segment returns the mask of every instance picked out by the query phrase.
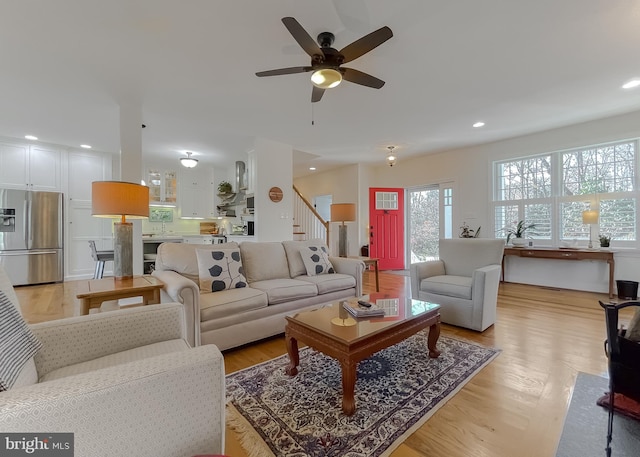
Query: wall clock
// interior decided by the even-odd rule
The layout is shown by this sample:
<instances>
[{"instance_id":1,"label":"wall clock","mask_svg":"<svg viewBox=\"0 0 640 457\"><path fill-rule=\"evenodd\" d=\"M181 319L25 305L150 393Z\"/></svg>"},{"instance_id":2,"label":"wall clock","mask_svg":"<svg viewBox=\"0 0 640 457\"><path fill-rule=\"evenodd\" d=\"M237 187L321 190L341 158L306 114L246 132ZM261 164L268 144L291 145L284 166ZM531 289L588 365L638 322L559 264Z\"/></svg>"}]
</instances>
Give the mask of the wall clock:
<instances>
[{"instance_id":1,"label":"wall clock","mask_svg":"<svg viewBox=\"0 0 640 457\"><path fill-rule=\"evenodd\" d=\"M276 202L280 202L283 198L283 191L278 187L273 187L269 189L269 197L271 201Z\"/></svg>"}]
</instances>

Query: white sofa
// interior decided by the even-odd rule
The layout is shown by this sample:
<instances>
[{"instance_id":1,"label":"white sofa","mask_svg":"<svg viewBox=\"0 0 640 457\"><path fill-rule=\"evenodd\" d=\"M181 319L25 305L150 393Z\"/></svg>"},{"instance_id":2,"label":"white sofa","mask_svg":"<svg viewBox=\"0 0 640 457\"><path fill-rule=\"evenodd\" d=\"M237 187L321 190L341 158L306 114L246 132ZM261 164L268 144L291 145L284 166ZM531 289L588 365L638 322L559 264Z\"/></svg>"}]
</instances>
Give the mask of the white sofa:
<instances>
[{"instance_id":1,"label":"white sofa","mask_svg":"<svg viewBox=\"0 0 640 457\"><path fill-rule=\"evenodd\" d=\"M7 433L37 433L70 432L74 434L74 455L85 457L122 456L153 457L190 457L197 454L221 454L224 450L225 422L225 385L223 356L214 345L191 348L186 342L182 305L174 303L149 306L57 320L27 326L43 346L23 365L16 362L16 347L26 348L27 344L13 345L10 362L8 353L0 354L0 362L5 368L11 364L21 367L9 390L0 391L0 431ZM14 328L25 326L20 315L7 307L7 299L19 310L17 299L4 271L0 266L0 311L6 322L12 320ZM11 335L12 341L18 341L17 336Z\"/></svg>"},{"instance_id":2,"label":"white sofa","mask_svg":"<svg viewBox=\"0 0 640 457\"><path fill-rule=\"evenodd\" d=\"M336 257L329 258L336 272L332 274L308 275L299 250L325 244L322 240L301 241L227 243L207 246L175 243L164 243L158 247L154 275L165 284L161 294L161 301L176 301L183 304L186 312L188 340L192 345L214 344L222 350L231 348L279 334L284 332L286 315L342 299L362 295L362 278L365 264L359 260ZM198 265L196 250L216 250L239 248L248 287L212 292L200 291Z\"/></svg>"},{"instance_id":3,"label":"white sofa","mask_svg":"<svg viewBox=\"0 0 640 457\"><path fill-rule=\"evenodd\" d=\"M498 290L503 253L505 244L504 240L494 239L463 239L441 239L439 243L439 260L411 264L410 269L412 296L413 298L440 304L441 322L479 331L483 331L495 323Z\"/></svg>"}]
</instances>

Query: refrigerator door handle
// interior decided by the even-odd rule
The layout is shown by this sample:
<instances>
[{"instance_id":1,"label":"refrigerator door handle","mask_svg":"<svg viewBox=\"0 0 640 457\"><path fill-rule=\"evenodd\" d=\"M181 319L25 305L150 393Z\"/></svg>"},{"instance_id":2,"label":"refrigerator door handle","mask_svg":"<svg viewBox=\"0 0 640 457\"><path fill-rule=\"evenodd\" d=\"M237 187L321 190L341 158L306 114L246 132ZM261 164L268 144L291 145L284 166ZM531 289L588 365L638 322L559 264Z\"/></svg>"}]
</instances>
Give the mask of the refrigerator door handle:
<instances>
[{"instance_id":1,"label":"refrigerator door handle","mask_svg":"<svg viewBox=\"0 0 640 457\"><path fill-rule=\"evenodd\" d=\"M22 251L8 252L4 252L0 251L0 256L14 256L35 255L51 254L55 254L58 252L54 250L50 250L52 251Z\"/></svg>"},{"instance_id":2,"label":"refrigerator door handle","mask_svg":"<svg viewBox=\"0 0 640 457\"><path fill-rule=\"evenodd\" d=\"M31 249L33 244L32 233L32 226L31 228L32 220L31 214L32 204L32 194L29 192L27 192L27 197L25 203L25 240L27 244L27 248Z\"/></svg>"}]
</instances>

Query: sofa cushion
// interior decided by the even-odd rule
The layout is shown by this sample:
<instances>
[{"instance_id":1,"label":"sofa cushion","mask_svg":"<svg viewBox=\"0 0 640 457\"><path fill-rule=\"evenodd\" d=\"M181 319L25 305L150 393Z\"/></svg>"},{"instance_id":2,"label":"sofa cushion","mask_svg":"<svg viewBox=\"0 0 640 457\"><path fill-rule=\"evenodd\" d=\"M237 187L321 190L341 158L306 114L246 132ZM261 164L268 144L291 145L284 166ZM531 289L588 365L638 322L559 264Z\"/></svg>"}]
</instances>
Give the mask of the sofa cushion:
<instances>
[{"instance_id":1,"label":"sofa cushion","mask_svg":"<svg viewBox=\"0 0 640 457\"><path fill-rule=\"evenodd\" d=\"M143 346L97 358L92 360L67 366L51 371L41 378L39 382L44 382L90 372L104 368L115 366L130 362L146 359L151 357L168 353L190 349L190 347L184 339L175 339L154 343L149 345Z\"/></svg>"},{"instance_id":2,"label":"sofa cushion","mask_svg":"<svg viewBox=\"0 0 640 457\"><path fill-rule=\"evenodd\" d=\"M201 292L218 292L227 289L231 289L247 287L247 282L243 272L243 267L239 249L234 249L204 250L196 250L199 273L199 284Z\"/></svg>"},{"instance_id":3,"label":"sofa cushion","mask_svg":"<svg viewBox=\"0 0 640 457\"><path fill-rule=\"evenodd\" d=\"M335 270L329 259L328 251L326 247L321 245L315 245L300 249L299 251L305 265L307 275L310 276L335 273Z\"/></svg>"},{"instance_id":4,"label":"sofa cushion","mask_svg":"<svg viewBox=\"0 0 640 457\"><path fill-rule=\"evenodd\" d=\"M0 289L0 391L8 390L14 387L16 382L20 377L20 385L30 384L31 375L25 381L25 377L30 371L31 367L27 367L26 374L21 376L24 368L31 361L36 353L42 346L25 322L18 309L5 293Z\"/></svg>"},{"instance_id":5,"label":"sofa cushion","mask_svg":"<svg viewBox=\"0 0 640 457\"><path fill-rule=\"evenodd\" d=\"M305 275L296 277L295 279L315 284L320 295L336 291L349 289L356 287L356 281L354 277L350 275L335 273L337 274L329 274L310 276Z\"/></svg>"},{"instance_id":6,"label":"sofa cushion","mask_svg":"<svg viewBox=\"0 0 640 457\"><path fill-rule=\"evenodd\" d=\"M264 291L267 295L269 305L281 303L292 300L310 297L314 296L318 294L318 289L316 285L308 282L294 279L272 279L268 280L258 281L251 284L251 287L257 289Z\"/></svg>"},{"instance_id":7,"label":"sofa cushion","mask_svg":"<svg viewBox=\"0 0 640 457\"><path fill-rule=\"evenodd\" d=\"M422 280L420 284L420 290L424 292L454 297L471 300L472 296L472 277L448 275L442 276L434 276Z\"/></svg>"},{"instance_id":8,"label":"sofa cushion","mask_svg":"<svg viewBox=\"0 0 640 457\"><path fill-rule=\"evenodd\" d=\"M290 277L295 278L302 275L306 275L307 271L299 250L311 246L317 246L321 245L326 247L326 243L321 239L310 239L312 240L296 241L287 240L282 242L287 256Z\"/></svg>"},{"instance_id":9,"label":"sofa cushion","mask_svg":"<svg viewBox=\"0 0 640 457\"><path fill-rule=\"evenodd\" d=\"M249 287L232 289L210 294L200 294L200 320L203 322L231 315L263 308L267 306L267 294L260 290Z\"/></svg>"},{"instance_id":10,"label":"sofa cushion","mask_svg":"<svg viewBox=\"0 0 640 457\"><path fill-rule=\"evenodd\" d=\"M242 242L240 248L245 275L252 288L252 282L282 278L290 278L286 254L283 246L281 242Z\"/></svg>"},{"instance_id":11,"label":"sofa cushion","mask_svg":"<svg viewBox=\"0 0 640 457\"><path fill-rule=\"evenodd\" d=\"M200 249L205 250L214 250L234 248L238 248L238 243L234 242L212 245L206 245L183 243L175 243L167 242L160 245L157 250L156 265L156 269L161 270L169 270L174 271L191 280L197 284L199 281L198 263L195 251Z\"/></svg>"}]
</instances>

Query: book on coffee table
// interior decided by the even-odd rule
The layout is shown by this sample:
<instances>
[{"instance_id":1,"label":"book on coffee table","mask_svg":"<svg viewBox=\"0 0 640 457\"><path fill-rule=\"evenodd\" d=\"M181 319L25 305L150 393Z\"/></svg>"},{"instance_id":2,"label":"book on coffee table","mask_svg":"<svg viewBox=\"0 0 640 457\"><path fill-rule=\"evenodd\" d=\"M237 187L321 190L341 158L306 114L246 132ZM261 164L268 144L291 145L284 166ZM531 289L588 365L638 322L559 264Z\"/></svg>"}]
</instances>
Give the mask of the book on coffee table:
<instances>
[{"instance_id":1,"label":"book on coffee table","mask_svg":"<svg viewBox=\"0 0 640 457\"><path fill-rule=\"evenodd\" d=\"M342 304L343 308L347 311L353 316L359 318L370 317L385 316L385 310L379 307L375 304L371 304L371 307L366 307L361 305L356 302L350 302L344 301Z\"/></svg>"}]
</instances>

